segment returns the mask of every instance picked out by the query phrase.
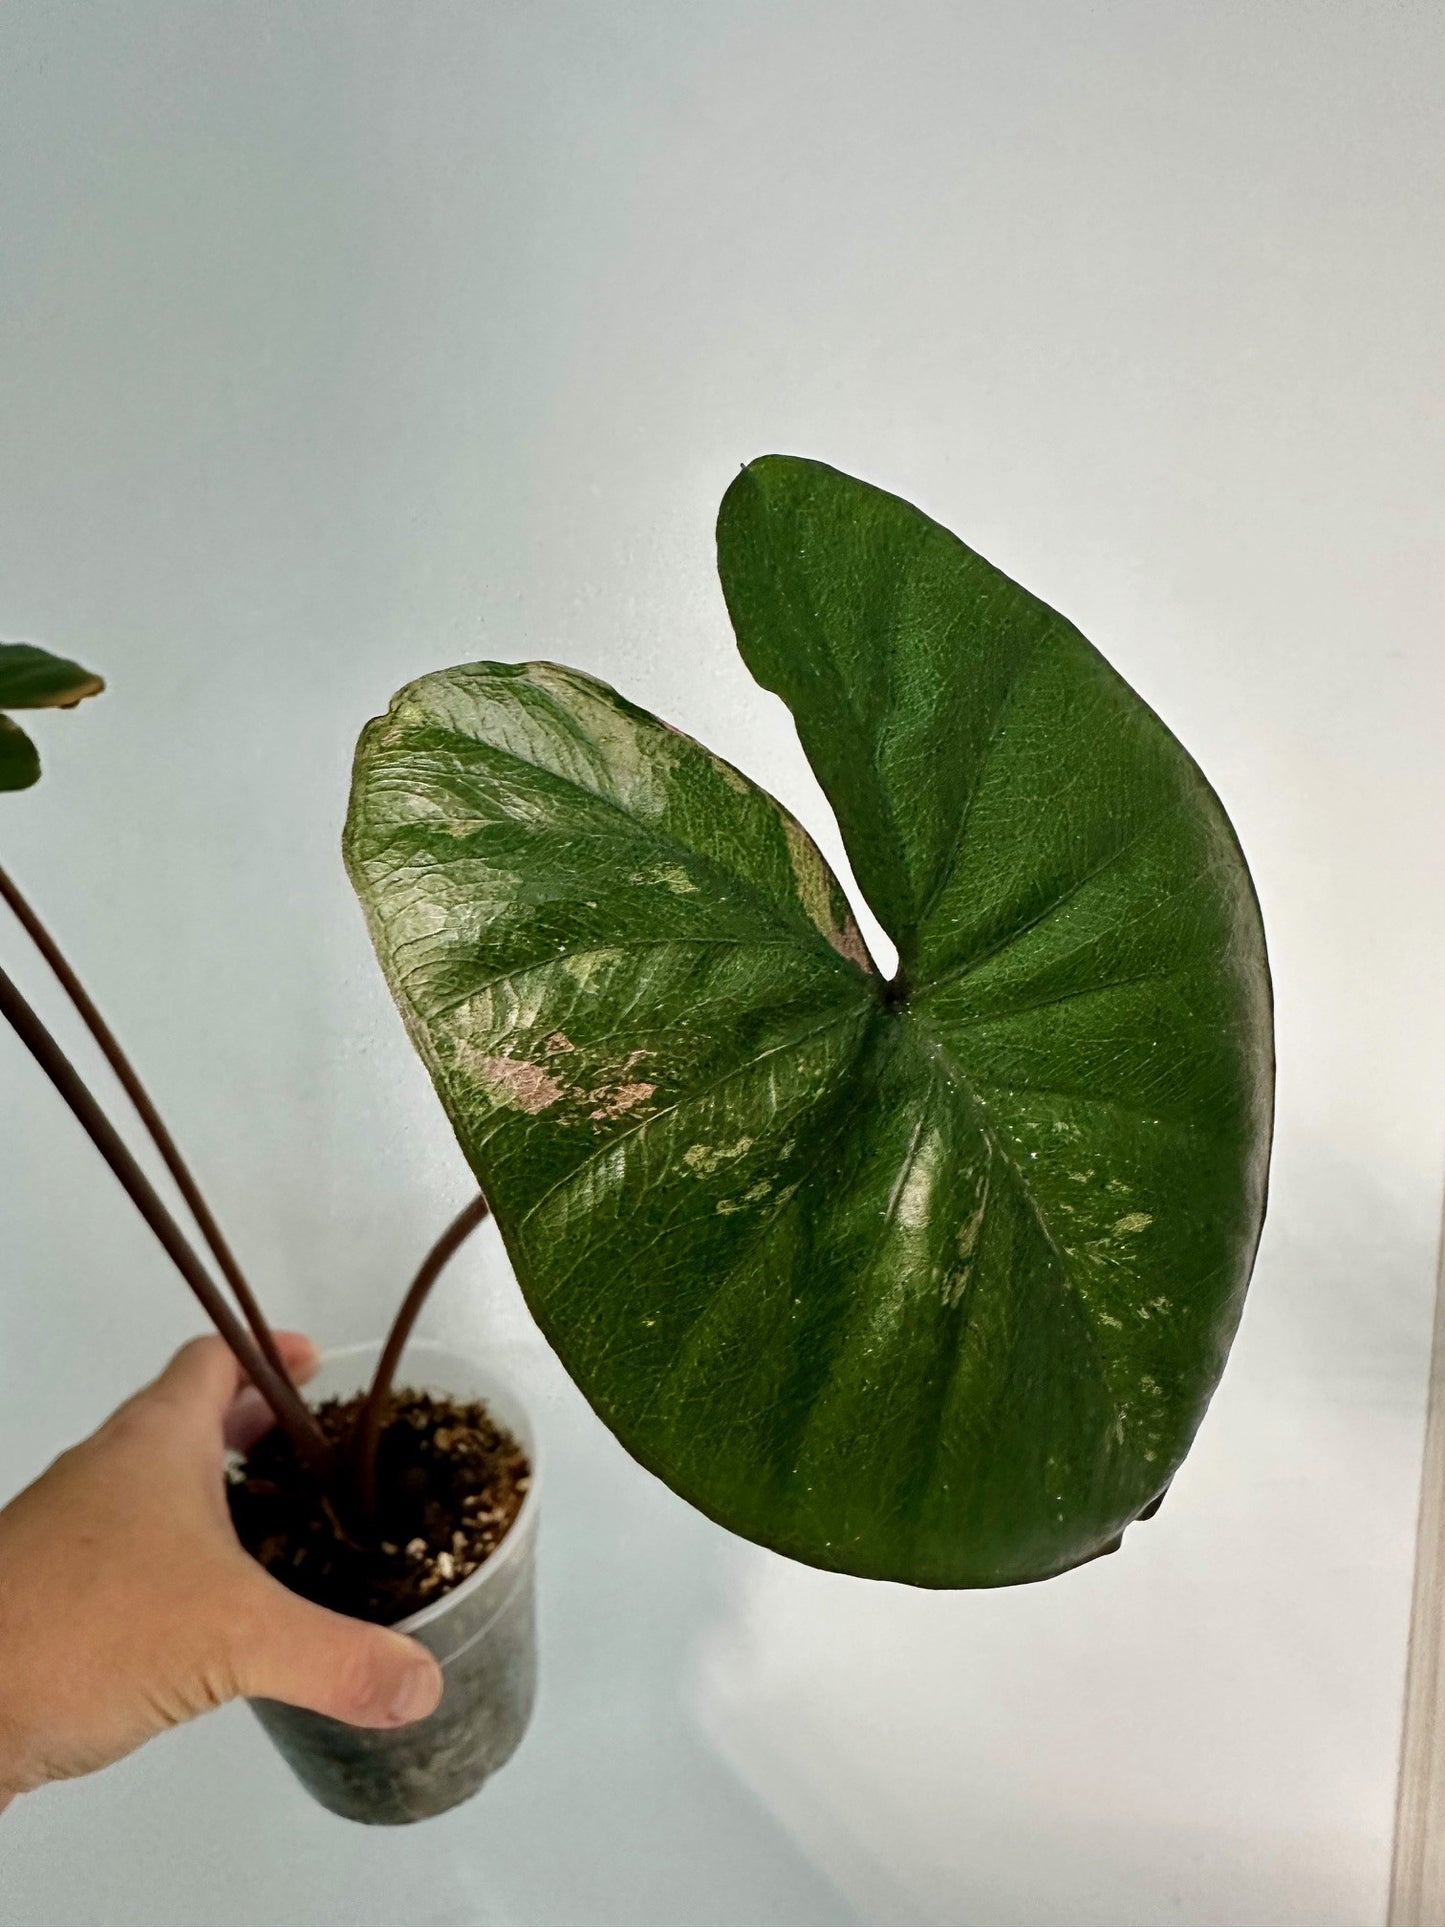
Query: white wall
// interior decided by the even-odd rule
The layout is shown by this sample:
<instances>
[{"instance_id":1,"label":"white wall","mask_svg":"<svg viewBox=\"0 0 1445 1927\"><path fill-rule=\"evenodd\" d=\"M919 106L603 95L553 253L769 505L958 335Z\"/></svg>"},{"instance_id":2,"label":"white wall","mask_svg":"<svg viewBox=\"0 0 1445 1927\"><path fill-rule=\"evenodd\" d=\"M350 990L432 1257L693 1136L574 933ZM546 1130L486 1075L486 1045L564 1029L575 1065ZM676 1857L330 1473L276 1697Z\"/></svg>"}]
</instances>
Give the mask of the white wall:
<instances>
[{"instance_id":1,"label":"white wall","mask_svg":"<svg viewBox=\"0 0 1445 1927\"><path fill-rule=\"evenodd\" d=\"M1113 1559L1018 1594L927 1596L816 1574L726 1539L624 1459L531 1333L494 1238L457 1267L431 1322L500 1347L533 1384L553 1449L541 1711L524 1753L474 1806L409 1835L365 1835L304 1805L242 1710L230 1710L98 1778L24 1801L0 1823L0 1916L19 1923L735 1927L937 1923L1358 1923L1383 1916L1445 1120L1445 786L1442 631L1443 14L1428 4L853 0L101 5L10 0L0 30L0 633L72 650L112 679L99 703L40 723L47 780L0 810L3 859L41 899L156 1088L276 1313L333 1340L371 1334L466 1175L384 994L335 853L354 732L410 674L476 655L549 655L596 671L751 770L837 844L782 710L741 669L711 571L711 516L739 461L773 448L817 455L905 492L1075 618L1187 741L1232 809L1261 888L1279 991L1280 1123L1271 1214L1249 1311L1216 1408L1160 1516ZM195 1322L186 1296L17 1047L0 1039L0 1484L11 1490L150 1371ZM12 934L0 957L45 991Z\"/></svg>"}]
</instances>

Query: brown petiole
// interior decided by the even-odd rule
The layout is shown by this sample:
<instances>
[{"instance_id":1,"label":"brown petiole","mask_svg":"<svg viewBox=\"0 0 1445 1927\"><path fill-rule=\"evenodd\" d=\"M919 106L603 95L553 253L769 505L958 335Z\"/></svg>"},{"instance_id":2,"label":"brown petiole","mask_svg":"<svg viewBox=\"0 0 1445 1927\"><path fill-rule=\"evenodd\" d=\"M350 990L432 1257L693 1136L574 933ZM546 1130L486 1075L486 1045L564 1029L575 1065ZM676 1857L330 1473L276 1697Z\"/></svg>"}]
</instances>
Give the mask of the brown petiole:
<instances>
[{"instance_id":1,"label":"brown petiole","mask_svg":"<svg viewBox=\"0 0 1445 1927\"><path fill-rule=\"evenodd\" d=\"M0 892L62 986L125 1091L177 1187L245 1318L243 1325L102 1108L39 1017L10 978L0 970L0 1011L47 1075L144 1218L292 1442L299 1459L324 1486L331 1516L355 1517L368 1529L375 1518L377 1453L396 1369L420 1310L446 1263L489 1210L479 1193L450 1224L426 1256L401 1305L349 1439L340 1450L327 1437L287 1373L270 1326L185 1161L136 1072L65 957L12 879L0 868Z\"/></svg>"},{"instance_id":2,"label":"brown petiole","mask_svg":"<svg viewBox=\"0 0 1445 1927\"><path fill-rule=\"evenodd\" d=\"M395 1373L415 1321L433 1285L458 1248L489 1214L487 1199L478 1193L441 1235L423 1261L403 1301L387 1339L369 1389L356 1420L349 1446L364 1521L369 1525L375 1521L377 1450Z\"/></svg>"},{"instance_id":3,"label":"brown petiole","mask_svg":"<svg viewBox=\"0 0 1445 1927\"><path fill-rule=\"evenodd\" d=\"M270 1328L230 1248L167 1127L125 1053L63 953L9 874L0 866L0 897L7 903L75 1007L140 1118L228 1284L255 1339L276 1372L286 1377L286 1369Z\"/></svg>"},{"instance_id":4,"label":"brown petiole","mask_svg":"<svg viewBox=\"0 0 1445 1927\"><path fill-rule=\"evenodd\" d=\"M5 972L0 969L0 1011L36 1059L167 1252L247 1374L262 1393L308 1467L326 1476L332 1469L333 1451L288 1376L273 1367L229 1305L130 1151L40 1019Z\"/></svg>"}]
</instances>

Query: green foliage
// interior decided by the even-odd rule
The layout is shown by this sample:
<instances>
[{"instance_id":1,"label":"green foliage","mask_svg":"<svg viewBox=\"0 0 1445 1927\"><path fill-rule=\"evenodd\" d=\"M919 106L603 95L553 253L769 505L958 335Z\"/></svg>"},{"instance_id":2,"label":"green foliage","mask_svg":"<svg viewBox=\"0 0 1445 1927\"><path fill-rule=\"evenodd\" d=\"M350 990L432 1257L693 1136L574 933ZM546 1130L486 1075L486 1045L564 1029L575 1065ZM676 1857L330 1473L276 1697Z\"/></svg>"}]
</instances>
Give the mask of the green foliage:
<instances>
[{"instance_id":1,"label":"green foliage","mask_svg":"<svg viewBox=\"0 0 1445 1927\"><path fill-rule=\"evenodd\" d=\"M30 644L0 643L0 710L71 707L104 689L103 680L75 663ZM0 790L18 790L32 786L40 777L39 755L28 735L8 717L0 712Z\"/></svg>"},{"instance_id":2,"label":"green foliage","mask_svg":"<svg viewBox=\"0 0 1445 1927\"><path fill-rule=\"evenodd\" d=\"M464 666L416 681L361 736L345 850L387 979L503 1233L528 1303L580 1387L631 1453L715 1519L781 1552L831 1568L942 1587L1042 1579L1098 1554L1160 1493L1185 1454L1219 1375L1241 1307L1264 1211L1272 1084L1270 994L1262 930L1246 866L1220 803L1174 737L1074 628L908 504L816 463L769 456L738 476L719 517L719 572L745 661L787 703L842 829L858 883L901 951L899 979L879 981L835 877L800 824L749 779L589 676L547 664Z\"/></svg>"},{"instance_id":3,"label":"green foliage","mask_svg":"<svg viewBox=\"0 0 1445 1927\"><path fill-rule=\"evenodd\" d=\"M39 755L33 743L23 730L8 717L0 714L0 791L28 788L38 781L40 773Z\"/></svg>"}]
</instances>

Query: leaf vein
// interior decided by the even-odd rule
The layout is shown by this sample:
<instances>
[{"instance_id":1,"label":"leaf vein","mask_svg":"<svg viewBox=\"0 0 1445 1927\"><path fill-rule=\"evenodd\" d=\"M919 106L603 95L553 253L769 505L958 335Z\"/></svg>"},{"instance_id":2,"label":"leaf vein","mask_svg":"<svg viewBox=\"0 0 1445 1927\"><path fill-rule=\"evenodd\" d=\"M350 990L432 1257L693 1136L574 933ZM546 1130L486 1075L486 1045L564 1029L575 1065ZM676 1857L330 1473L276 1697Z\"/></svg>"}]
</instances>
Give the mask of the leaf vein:
<instances>
[{"instance_id":1,"label":"leaf vein","mask_svg":"<svg viewBox=\"0 0 1445 1927\"><path fill-rule=\"evenodd\" d=\"M578 1164L553 1183L522 1215L518 1222L519 1231L559 1192L569 1186L619 1146L641 1135L658 1122L677 1113L688 1105L713 1095L728 1084L776 1056L798 1047L847 1021L855 1021L866 1013L859 1008L834 1013L823 1022L803 1030L736 1066L709 1084L687 1092L675 1101L606 1140Z\"/></svg>"}]
</instances>

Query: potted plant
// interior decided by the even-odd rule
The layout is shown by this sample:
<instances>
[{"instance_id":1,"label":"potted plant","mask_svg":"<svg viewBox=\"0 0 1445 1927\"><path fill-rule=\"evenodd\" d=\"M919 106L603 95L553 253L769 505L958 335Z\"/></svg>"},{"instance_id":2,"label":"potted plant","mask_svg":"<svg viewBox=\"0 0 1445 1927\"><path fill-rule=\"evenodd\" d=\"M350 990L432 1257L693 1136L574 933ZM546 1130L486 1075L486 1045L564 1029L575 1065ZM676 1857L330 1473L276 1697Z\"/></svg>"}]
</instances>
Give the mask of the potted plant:
<instances>
[{"instance_id":1,"label":"potted plant","mask_svg":"<svg viewBox=\"0 0 1445 1927\"><path fill-rule=\"evenodd\" d=\"M929 1586L989 1586L1044 1579L1115 1548L1129 1523L1152 1512L1187 1450L1224 1364L1249 1278L1265 1206L1272 1095L1271 1000L1263 933L1248 870L1221 803L1170 731L1072 626L908 503L816 462L769 456L744 468L725 495L717 528L721 582L746 665L791 707L805 751L836 814L857 883L899 953L891 978L875 969L842 889L803 826L745 775L587 674L546 663L465 665L415 681L360 736L343 850L383 971L486 1198L534 1316L595 1409L637 1459L730 1530L820 1567ZM273 1402L294 1461L318 1449L250 1333L200 1293Z\"/></svg>"},{"instance_id":2,"label":"potted plant","mask_svg":"<svg viewBox=\"0 0 1445 1927\"><path fill-rule=\"evenodd\" d=\"M412 1348L411 1359L424 1366L426 1391L395 1390L396 1374L421 1307L448 1260L488 1213L484 1196L471 1200L428 1253L404 1297L386 1341L323 1357L310 1408L290 1379L268 1321L198 1185L139 1077L51 934L8 873L0 868L0 893L68 995L142 1121L236 1302L233 1307L98 1102L10 977L0 970L0 1010L34 1055L160 1241L275 1414L276 1426L232 1472L231 1514L244 1544L283 1582L317 1602L397 1627L428 1645L442 1666L445 1687L436 1712L405 1729L357 1729L301 1708L255 1700L253 1708L303 1783L331 1810L361 1821L393 1824L428 1817L466 1799L512 1754L527 1728L535 1691L534 1553L537 1521L536 1445L527 1415L512 1389L484 1366L434 1345ZM101 678L30 644L0 644L0 709L71 706L103 689ZM40 776L38 752L17 723L0 713L0 788L29 788Z\"/></svg>"}]
</instances>

